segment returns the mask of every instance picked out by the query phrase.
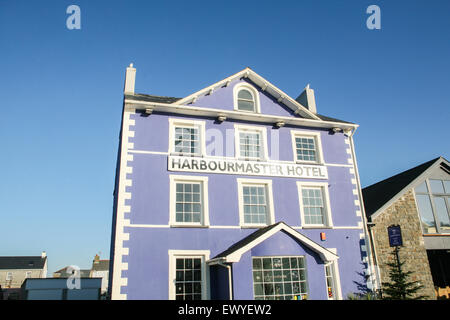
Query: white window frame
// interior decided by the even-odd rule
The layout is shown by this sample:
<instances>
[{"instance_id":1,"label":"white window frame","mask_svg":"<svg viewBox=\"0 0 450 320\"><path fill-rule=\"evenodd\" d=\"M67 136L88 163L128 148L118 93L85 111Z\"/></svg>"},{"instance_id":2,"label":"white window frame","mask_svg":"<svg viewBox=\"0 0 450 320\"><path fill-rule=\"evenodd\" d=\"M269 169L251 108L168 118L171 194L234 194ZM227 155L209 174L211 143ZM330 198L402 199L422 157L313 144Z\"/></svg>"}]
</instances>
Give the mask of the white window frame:
<instances>
[{"instance_id":1,"label":"white window frame","mask_svg":"<svg viewBox=\"0 0 450 320\"><path fill-rule=\"evenodd\" d=\"M8 281L12 281L13 277L13 273L11 272L7 272L6 275L6 279L4 280Z\"/></svg>"},{"instance_id":2,"label":"white window frame","mask_svg":"<svg viewBox=\"0 0 450 320\"><path fill-rule=\"evenodd\" d=\"M304 281L298 281L300 282L304 282L306 286L306 292L298 294L298 295L302 295L307 297L310 293L309 286L307 262L306 256L304 255L283 255L279 256L275 255L270 255L268 256L252 256L251 262L252 278L252 284L253 298L255 299L256 295L255 290L255 281L253 277L255 270L253 267L253 259L256 258L262 258L260 259L269 258L277 258L281 259L286 258L301 258L303 259L304 267L302 268L298 267L293 269L294 268L290 268L286 270L296 270L304 269L305 279ZM274 281L270 282L270 281L267 283L275 284L276 282ZM296 295L293 293L291 294L283 294L283 296L286 295ZM263 267L262 266L261 271L264 271L269 269L263 269ZM278 296L275 294L273 295L267 295L270 296ZM265 293L261 296L266 297ZM291 280L290 283L292 284L294 281ZM282 281L284 282L279 282L283 284L286 282ZM273 268L269 270L276 270ZM287 269L281 268L285 270ZM261 282L264 283L265 281Z\"/></svg>"},{"instance_id":3,"label":"white window frame","mask_svg":"<svg viewBox=\"0 0 450 320\"><path fill-rule=\"evenodd\" d=\"M320 132L305 131L295 130L291 130L291 138L293 153L294 162L298 163L319 164L324 164L323 155L322 151L321 136ZM312 138L314 139L316 148L316 161L300 160L297 159L297 153L296 142L295 140L297 137Z\"/></svg>"},{"instance_id":4,"label":"white window frame","mask_svg":"<svg viewBox=\"0 0 450 320\"><path fill-rule=\"evenodd\" d=\"M329 185L327 182L311 182L297 181L298 197L300 209L301 225L302 227L321 228L331 228L333 227L331 207L329 197L329 193L328 189ZM325 212L324 219L326 224L306 224L305 219L303 203L302 190L303 187L314 187L322 189L322 193Z\"/></svg>"},{"instance_id":5,"label":"white window frame","mask_svg":"<svg viewBox=\"0 0 450 320\"><path fill-rule=\"evenodd\" d=\"M268 161L269 157L268 156L267 133L266 127L242 125L234 124L235 134L235 158L237 159L251 161ZM240 132L259 132L261 139L261 156L258 158L251 157L251 158L242 157L240 153L241 149L240 144Z\"/></svg>"},{"instance_id":6,"label":"white window frame","mask_svg":"<svg viewBox=\"0 0 450 320\"><path fill-rule=\"evenodd\" d=\"M236 84L233 89L233 96L234 110L239 112L252 113L261 113L260 107L259 94L257 90L251 85L245 82L241 82L241 83ZM245 89L249 91L252 94L254 103L254 111L252 111L242 110L238 109L238 94L241 89Z\"/></svg>"},{"instance_id":7,"label":"white window frame","mask_svg":"<svg viewBox=\"0 0 450 320\"><path fill-rule=\"evenodd\" d=\"M169 300L175 300L176 298L175 286L176 272L176 258L202 258L202 300L209 300L210 298L209 268L206 262L210 259L210 250L168 250L169 260L169 274L168 278L169 290L168 289Z\"/></svg>"},{"instance_id":8,"label":"white window frame","mask_svg":"<svg viewBox=\"0 0 450 320\"><path fill-rule=\"evenodd\" d=\"M275 223L274 203L273 198L272 184L272 180L264 179L255 179L237 178L238 188L238 195L239 213L240 227L256 228L265 227ZM251 223L245 223L244 214L244 208L243 187L248 185L264 186L266 191L266 195L267 209L268 210L267 217L267 223L265 224L257 223L259 224Z\"/></svg>"},{"instance_id":9,"label":"white window frame","mask_svg":"<svg viewBox=\"0 0 450 320\"><path fill-rule=\"evenodd\" d=\"M328 300L342 300L342 294L341 283L339 273L338 261L336 260L324 264L325 289L326 288L327 290L326 273L326 266L330 266L332 274L332 279L334 287L336 298L329 298L328 296L328 292L326 292ZM326 249L336 254L337 254L337 249L335 248L328 248Z\"/></svg>"},{"instance_id":10,"label":"white window frame","mask_svg":"<svg viewBox=\"0 0 450 320\"><path fill-rule=\"evenodd\" d=\"M205 130L205 122L197 120L190 120L174 118L169 118L169 149L168 151L169 155L174 155L193 156L202 157L206 155L206 150L205 139L206 135ZM199 136L200 154L183 154L175 151L175 127L183 127L198 128L199 132Z\"/></svg>"},{"instance_id":11,"label":"white window frame","mask_svg":"<svg viewBox=\"0 0 450 320\"><path fill-rule=\"evenodd\" d=\"M208 177L200 176L176 175L169 175L170 183L170 201L169 210L170 214L169 223L170 226L188 227L209 227L209 215L208 192ZM201 218L200 222L176 222L176 185L178 182L185 183L201 183L201 189L202 211Z\"/></svg>"},{"instance_id":12,"label":"white window frame","mask_svg":"<svg viewBox=\"0 0 450 320\"><path fill-rule=\"evenodd\" d=\"M26 271L25 274L25 278L30 278L32 274L32 271Z\"/></svg>"}]
</instances>

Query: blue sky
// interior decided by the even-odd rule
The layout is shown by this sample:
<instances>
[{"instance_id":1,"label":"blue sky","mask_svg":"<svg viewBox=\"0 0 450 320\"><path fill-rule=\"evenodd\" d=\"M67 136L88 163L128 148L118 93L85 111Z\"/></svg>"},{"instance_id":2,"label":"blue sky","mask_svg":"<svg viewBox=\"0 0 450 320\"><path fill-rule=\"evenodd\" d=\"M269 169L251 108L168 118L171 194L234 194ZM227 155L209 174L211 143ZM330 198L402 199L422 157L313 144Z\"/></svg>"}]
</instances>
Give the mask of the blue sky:
<instances>
[{"instance_id":1,"label":"blue sky","mask_svg":"<svg viewBox=\"0 0 450 320\"><path fill-rule=\"evenodd\" d=\"M0 255L38 255L44 249L49 257L49 273L72 263L88 269L95 254L101 252L101 258L109 258L114 178L120 126L125 67L132 61L137 69L136 92L181 97L185 96L241 70L248 66L295 99L308 82L315 91L318 113L360 124L355 137L358 164L363 187L440 155L449 159L450 81L450 1L189 1L24 1L0 0L0 104L1 108L0 127L0 222L1 230ZM76 3L81 9L81 30L66 29L66 7ZM368 30L366 8L373 3L381 8L381 30Z\"/></svg>"}]
</instances>

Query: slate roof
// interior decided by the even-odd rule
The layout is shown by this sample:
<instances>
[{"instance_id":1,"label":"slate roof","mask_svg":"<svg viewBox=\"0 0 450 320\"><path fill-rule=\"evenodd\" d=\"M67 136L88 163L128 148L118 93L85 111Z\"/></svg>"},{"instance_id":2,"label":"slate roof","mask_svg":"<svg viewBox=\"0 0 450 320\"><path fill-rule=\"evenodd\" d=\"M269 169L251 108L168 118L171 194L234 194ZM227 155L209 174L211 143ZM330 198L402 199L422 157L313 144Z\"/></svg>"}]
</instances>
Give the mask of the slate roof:
<instances>
[{"instance_id":1,"label":"slate roof","mask_svg":"<svg viewBox=\"0 0 450 320\"><path fill-rule=\"evenodd\" d=\"M386 179L369 186L362 189L365 211L368 218L395 196L412 182L429 168L437 161L444 158L439 157L424 163Z\"/></svg>"},{"instance_id":2,"label":"slate roof","mask_svg":"<svg viewBox=\"0 0 450 320\"><path fill-rule=\"evenodd\" d=\"M130 94L125 94L125 99L135 100L140 101L151 102L162 103L166 103L170 104L180 100L183 98L170 97L142 94L135 93L134 95ZM354 124L355 123L345 121L330 117L319 114L316 114L321 120L326 121L342 123L350 124Z\"/></svg>"},{"instance_id":3,"label":"slate roof","mask_svg":"<svg viewBox=\"0 0 450 320\"><path fill-rule=\"evenodd\" d=\"M225 257L234 252L245 246L251 242L264 234L283 222L279 222L274 224L273 224L263 228L259 229L248 236L237 242L230 247L228 249L217 255L213 258L218 258Z\"/></svg>"},{"instance_id":4,"label":"slate roof","mask_svg":"<svg viewBox=\"0 0 450 320\"><path fill-rule=\"evenodd\" d=\"M338 258L336 254L318 244L304 235L291 228L287 224L282 221L274 224L260 229L256 231L239 241L234 244L224 251L212 259L223 258L228 261L230 257L230 262L237 257L231 257L243 248L252 243L253 243L253 246L258 244L258 238L263 237L267 233L271 232L274 228L276 232L280 231L284 231L295 237L312 250L316 251L321 257L325 261L332 261Z\"/></svg>"},{"instance_id":5,"label":"slate roof","mask_svg":"<svg viewBox=\"0 0 450 320\"><path fill-rule=\"evenodd\" d=\"M181 98L169 97L164 96L160 96L144 94L139 94L135 93L134 95L127 94L125 95L125 99L131 99L139 101L153 102L160 103L173 103L179 100L181 100Z\"/></svg>"},{"instance_id":6,"label":"slate roof","mask_svg":"<svg viewBox=\"0 0 450 320\"><path fill-rule=\"evenodd\" d=\"M351 122L350 122L326 116L320 114L316 114L316 116L318 116L321 120L325 121L336 122L350 124L356 124Z\"/></svg>"},{"instance_id":7,"label":"slate roof","mask_svg":"<svg viewBox=\"0 0 450 320\"><path fill-rule=\"evenodd\" d=\"M43 269L47 257L42 258L41 256L2 256L0 259L0 269Z\"/></svg>"},{"instance_id":8,"label":"slate roof","mask_svg":"<svg viewBox=\"0 0 450 320\"><path fill-rule=\"evenodd\" d=\"M55 274L59 275L56 277L58 278L67 278L73 275L74 273L75 272L70 272L69 274L68 270L69 266L67 266L53 273L55 278ZM80 272L80 277L85 277L89 278L91 270L89 269L81 269Z\"/></svg>"}]
</instances>

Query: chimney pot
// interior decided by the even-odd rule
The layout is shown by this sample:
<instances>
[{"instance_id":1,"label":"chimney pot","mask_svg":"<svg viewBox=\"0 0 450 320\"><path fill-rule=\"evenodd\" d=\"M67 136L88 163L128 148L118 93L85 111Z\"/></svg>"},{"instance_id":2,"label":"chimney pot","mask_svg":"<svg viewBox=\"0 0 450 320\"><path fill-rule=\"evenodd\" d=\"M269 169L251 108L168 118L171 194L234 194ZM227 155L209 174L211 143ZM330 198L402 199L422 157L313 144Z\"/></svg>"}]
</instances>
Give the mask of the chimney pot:
<instances>
[{"instance_id":1,"label":"chimney pot","mask_svg":"<svg viewBox=\"0 0 450 320\"><path fill-rule=\"evenodd\" d=\"M126 73L124 90L124 94L134 94L135 90L135 80L136 70L133 66L133 64L132 62L128 68L127 66Z\"/></svg>"},{"instance_id":2,"label":"chimney pot","mask_svg":"<svg viewBox=\"0 0 450 320\"><path fill-rule=\"evenodd\" d=\"M305 107L310 111L315 114L317 113L316 105L315 100L314 90L310 88L310 84L307 84L303 91L296 99L297 103L298 102Z\"/></svg>"}]
</instances>

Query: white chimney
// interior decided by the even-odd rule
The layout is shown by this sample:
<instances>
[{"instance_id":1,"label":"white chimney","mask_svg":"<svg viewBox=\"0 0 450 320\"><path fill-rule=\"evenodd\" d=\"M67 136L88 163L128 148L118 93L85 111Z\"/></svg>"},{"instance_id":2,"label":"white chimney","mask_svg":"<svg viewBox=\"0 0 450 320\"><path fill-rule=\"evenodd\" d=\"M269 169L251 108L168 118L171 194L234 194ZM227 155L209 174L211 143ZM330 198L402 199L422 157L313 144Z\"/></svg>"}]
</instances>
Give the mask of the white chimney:
<instances>
[{"instance_id":1,"label":"white chimney","mask_svg":"<svg viewBox=\"0 0 450 320\"><path fill-rule=\"evenodd\" d=\"M135 88L135 80L136 70L133 66L133 64L132 62L128 68L127 66L126 73L125 83L124 90L124 94L134 94Z\"/></svg>"},{"instance_id":2,"label":"white chimney","mask_svg":"<svg viewBox=\"0 0 450 320\"><path fill-rule=\"evenodd\" d=\"M308 84L303 91L295 100L304 106L310 111L313 113L317 113L315 99L314 90L310 88Z\"/></svg>"},{"instance_id":3,"label":"white chimney","mask_svg":"<svg viewBox=\"0 0 450 320\"><path fill-rule=\"evenodd\" d=\"M42 251L41 256L41 258L45 258L46 256L46 251Z\"/></svg>"}]
</instances>

